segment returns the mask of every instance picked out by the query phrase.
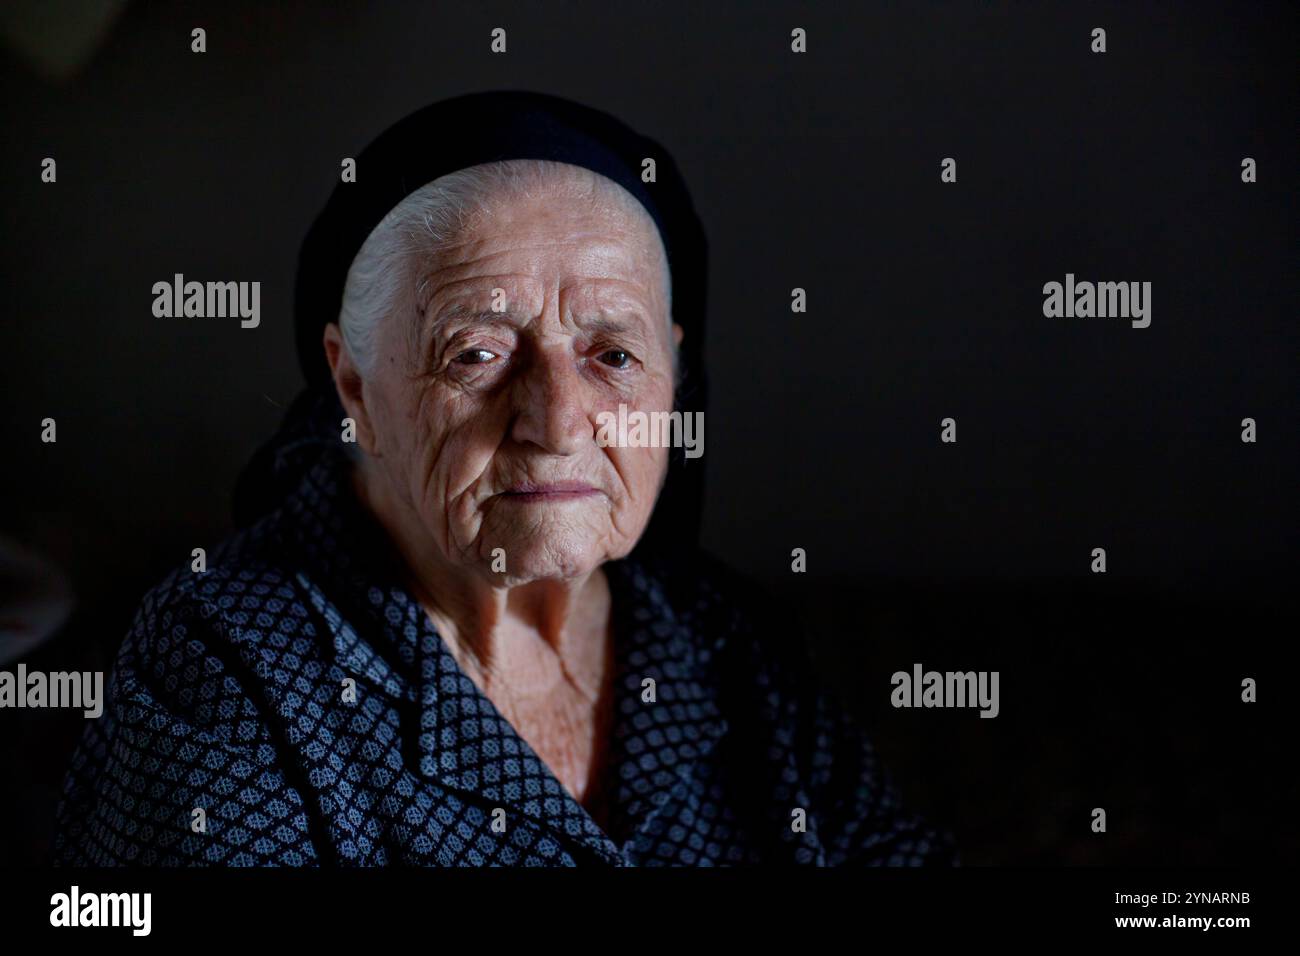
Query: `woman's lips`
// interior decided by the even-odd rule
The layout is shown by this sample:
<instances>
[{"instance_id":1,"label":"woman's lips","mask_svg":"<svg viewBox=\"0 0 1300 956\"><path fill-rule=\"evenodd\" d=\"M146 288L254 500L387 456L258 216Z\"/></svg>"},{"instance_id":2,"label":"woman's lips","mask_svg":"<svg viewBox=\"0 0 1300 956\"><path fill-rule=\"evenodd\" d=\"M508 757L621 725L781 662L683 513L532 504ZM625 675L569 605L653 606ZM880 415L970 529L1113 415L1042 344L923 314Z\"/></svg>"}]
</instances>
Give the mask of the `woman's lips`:
<instances>
[{"instance_id":1,"label":"woman's lips","mask_svg":"<svg viewBox=\"0 0 1300 956\"><path fill-rule=\"evenodd\" d=\"M600 494L599 490L584 482L565 481L549 483L522 483L499 495L503 499L524 503L557 502L568 500L575 500Z\"/></svg>"}]
</instances>

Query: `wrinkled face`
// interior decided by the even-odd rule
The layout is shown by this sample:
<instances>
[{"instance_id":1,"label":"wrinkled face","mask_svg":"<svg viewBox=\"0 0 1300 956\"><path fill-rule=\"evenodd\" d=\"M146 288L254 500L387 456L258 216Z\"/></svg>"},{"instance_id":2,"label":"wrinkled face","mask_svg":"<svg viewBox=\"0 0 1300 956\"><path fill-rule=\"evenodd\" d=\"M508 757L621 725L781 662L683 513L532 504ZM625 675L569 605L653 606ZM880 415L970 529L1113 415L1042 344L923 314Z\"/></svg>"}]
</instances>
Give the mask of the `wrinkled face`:
<instances>
[{"instance_id":1,"label":"wrinkled face","mask_svg":"<svg viewBox=\"0 0 1300 956\"><path fill-rule=\"evenodd\" d=\"M629 552L643 532L666 474L668 449L651 447L603 447L597 443L599 413L672 410L674 334L669 324L663 253L653 222L643 211L544 189L532 198L502 198L419 270L415 334L401 319L383 324L374 370L365 385L375 445L374 469L445 559L511 585L538 579L574 578ZM497 548L504 549L505 574L491 569Z\"/></svg>"}]
</instances>

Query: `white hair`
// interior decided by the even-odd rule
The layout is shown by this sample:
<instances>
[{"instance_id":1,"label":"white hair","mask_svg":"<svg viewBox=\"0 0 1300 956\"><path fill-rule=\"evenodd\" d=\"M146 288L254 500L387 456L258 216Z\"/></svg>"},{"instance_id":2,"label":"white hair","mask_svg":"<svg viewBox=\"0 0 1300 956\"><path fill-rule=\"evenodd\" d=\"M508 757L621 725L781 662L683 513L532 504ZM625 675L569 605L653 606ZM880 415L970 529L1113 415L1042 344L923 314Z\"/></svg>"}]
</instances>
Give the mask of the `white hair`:
<instances>
[{"instance_id":1,"label":"white hair","mask_svg":"<svg viewBox=\"0 0 1300 956\"><path fill-rule=\"evenodd\" d=\"M671 280L662 241L651 217L637 199L614 181L586 168L547 160L509 160L474 166L449 173L417 189L395 206L369 235L351 264L346 280L338 322L349 354L364 379L374 372L379 324L390 316L405 316L411 336L418 334L416 310L424 292L421 268L497 203L509 199L529 199L561 189L565 198L583 200L596 205L612 203L649 223L658 243L664 280L664 293L671 328Z\"/></svg>"}]
</instances>

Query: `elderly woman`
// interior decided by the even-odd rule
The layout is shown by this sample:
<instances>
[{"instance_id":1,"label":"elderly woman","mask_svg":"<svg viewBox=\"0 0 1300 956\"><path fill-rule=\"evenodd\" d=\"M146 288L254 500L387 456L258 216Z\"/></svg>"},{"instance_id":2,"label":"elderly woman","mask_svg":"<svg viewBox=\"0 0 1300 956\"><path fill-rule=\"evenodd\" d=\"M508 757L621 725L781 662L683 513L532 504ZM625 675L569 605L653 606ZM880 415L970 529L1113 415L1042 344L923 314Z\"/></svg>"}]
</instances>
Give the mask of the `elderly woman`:
<instances>
[{"instance_id":1,"label":"elderly woman","mask_svg":"<svg viewBox=\"0 0 1300 956\"><path fill-rule=\"evenodd\" d=\"M116 662L107 711L76 750L59 811L58 858L72 864L385 865L908 864L955 861L949 838L903 812L863 733L805 673L784 627L741 584L695 551L691 490L675 476L687 466L673 449L597 440L602 413L667 411L700 402L698 367L683 369L683 337L701 334L703 256L684 189L663 149L596 112L547 97L501 93L437 103L398 124L357 158L355 182L341 182L303 249L297 314L311 388L241 485L240 510L253 520L205 563L180 567L146 597ZM655 535L646 533L662 491L671 516Z\"/></svg>"}]
</instances>

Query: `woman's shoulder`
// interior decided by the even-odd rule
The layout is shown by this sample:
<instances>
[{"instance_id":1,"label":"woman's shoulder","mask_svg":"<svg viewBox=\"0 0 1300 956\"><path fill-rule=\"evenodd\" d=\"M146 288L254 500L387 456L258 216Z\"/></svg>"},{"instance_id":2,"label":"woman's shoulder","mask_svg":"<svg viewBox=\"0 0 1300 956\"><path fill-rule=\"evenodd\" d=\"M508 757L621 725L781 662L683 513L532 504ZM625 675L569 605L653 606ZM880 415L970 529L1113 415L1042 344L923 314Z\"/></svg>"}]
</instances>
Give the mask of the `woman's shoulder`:
<instances>
[{"instance_id":1,"label":"woman's shoulder","mask_svg":"<svg viewBox=\"0 0 1300 956\"><path fill-rule=\"evenodd\" d=\"M145 593L139 605L139 614L151 621L159 621L170 613L187 610L218 614L229 611L250 610L277 597L290 598L295 571L281 547L279 531L281 515L274 511L252 525L229 535L212 548L195 547L184 560L175 565Z\"/></svg>"},{"instance_id":2,"label":"woman's shoulder","mask_svg":"<svg viewBox=\"0 0 1300 956\"><path fill-rule=\"evenodd\" d=\"M196 548L142 595L118 652L116 667L120 678L133 678L160 685L172 684L194 671L211 672L240 658L251 661L268 641L303 632L309 601L308 579L283 545L281 532L282 515L273 511L248 527L236 531L210 549Z\"/></svg>"},{"instance_id":3,"label":"woman's shoulder","mask_svg":"<svg viewBox=\"0 0 1300 956\"><path fill-rule=\"evenodd\" d=\"M649 578L668 605L674 618L693 632L698 638L715 644L718 650L748 654L757 660L770 659L769 666L783 666L792 673L805 671L803 631L798 615L790 605L759 579L738 570L713 554L698 548L671 555L655 554L639 558L631 564L631 573Z\"/></svg>"},{"instance_id":4,"label":"woman's shoulder","mask_svg":"<svg viewBox=\"0 0 1300 956\"><path fill-rule=\"evenodd\" d=\"M872 737L843 701L820 676L808 651L808 634L797 610L773 589L702 552L677 561L647 563L644 572L655 577L695 641L710 646L709 672L741 762L766 767L771 776L764 789L773 793L797 790L809 801L808 814L815 818L826 863L950 864L956 859L952 836L906 810L890 772L878 758Z\"/></svg>"}]
</instances>

